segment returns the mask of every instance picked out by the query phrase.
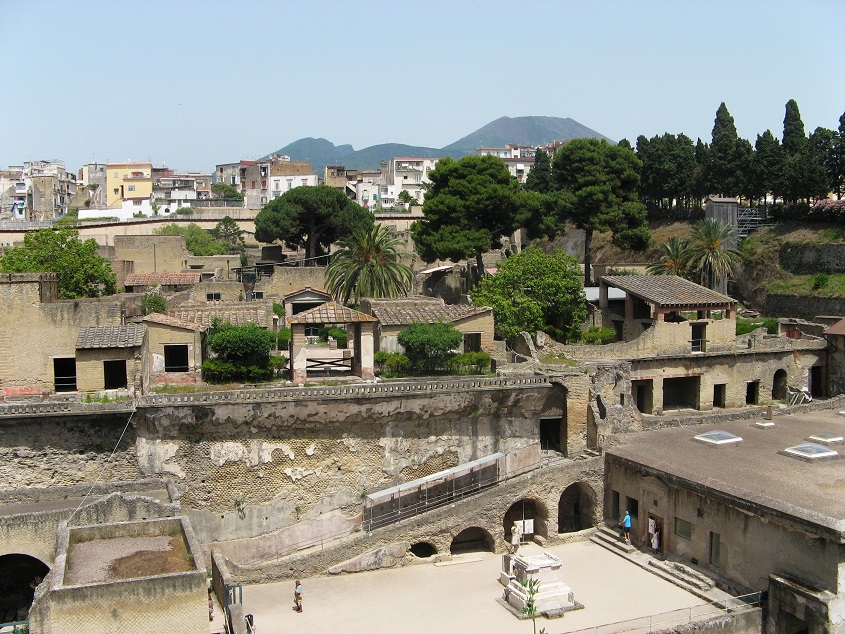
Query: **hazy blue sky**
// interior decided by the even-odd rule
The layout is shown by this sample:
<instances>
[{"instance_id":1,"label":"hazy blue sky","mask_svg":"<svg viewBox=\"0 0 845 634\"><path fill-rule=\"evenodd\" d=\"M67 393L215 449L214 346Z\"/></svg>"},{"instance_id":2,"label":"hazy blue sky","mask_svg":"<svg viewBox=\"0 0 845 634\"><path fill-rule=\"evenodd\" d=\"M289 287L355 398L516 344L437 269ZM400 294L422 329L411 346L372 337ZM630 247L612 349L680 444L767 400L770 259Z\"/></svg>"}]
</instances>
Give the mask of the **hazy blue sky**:
<instances>
[{"instance_id":1,"label":"hazy blue sky","mask_svg":"<svg viewBox=\"0 0 845 634\"><path fill-rule=\"evenodd\" d=\"M845 109L845 40L841 32L845 3L841 0L631 2L490 0L360 1L89 1L0 0L0 51L5 79L0 105L0 167L42 158L62 158L72 170L89 161L152 160L178 169L211 171L214 164L261 156L302 137L319 137L360 148L388 141L441 148L501 116L545 115L571 118L614 139L678 132L709 141L716 109L725 100L741 135L752 141L769 127L780 138L786 101L796 98L807 132L818 126L835 128Z\"/></svg>"}]
</instances>

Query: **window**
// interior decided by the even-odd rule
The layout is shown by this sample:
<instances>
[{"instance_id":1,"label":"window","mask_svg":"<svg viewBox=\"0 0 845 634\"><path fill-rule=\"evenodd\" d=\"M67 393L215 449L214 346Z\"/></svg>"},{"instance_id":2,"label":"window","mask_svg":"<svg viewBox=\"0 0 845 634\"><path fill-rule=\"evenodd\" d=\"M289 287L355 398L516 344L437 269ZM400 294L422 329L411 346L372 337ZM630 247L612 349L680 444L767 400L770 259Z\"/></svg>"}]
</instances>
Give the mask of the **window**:
<instances>
[{"instance_id":1,"label":"window","mask_svg":"<svg viewBox=\"0 0 845 634\"><path fill-rule=\"evenodd\" d=\"M119 178L119 174L116 170L114 173L113 171L113 178Z\"/></svg>"},{"instance_id":2,"label":"window","mask_svg":"<svg viewBox=\"0 0 845 634\"><path fill-rule=\"evenodd\" d=\"M186 372L189 370L188 359L188 344L172 344L170 345L164 345L165 372Z\"/></svg>"},{"instance_id":3,"label":"window","mask_svg":"<svg viewBox=\"0 0 845 634\"><path fill-rule=\"evenodd\" d=\"M133 205L136 206L142 206L143 201L141 200L133 200Z\"/></svg>"},{"instance_id":4,"label":"window","mask_svg":"<svg viewBox=\"0 0 845 634\"><path fill-rule=\"evenodd\" d=\"M219 292L207 292L206 295L206 301L220 301L221 299L221 293Z\"/></svg>"},{"instance_id":5,"label":"window","mask_svg":"<svg viewBox=\"0 0 845 634\"><path fill-rule=\"evenodd\" d=\"M126 360L121 359L119 360L110 360L104 361L104 389L119 389L126 388L128 384L127 377L127 371Z\"/></svg>"},{"instance_id":6,"label":"window","mask_svg":"<svg viewBox=\"0 0 845 634\"><path fill-rule=\"evenodd\" d=\"M291 179L287 179L286 183L287 185L287 190L293 189L292 188L292 184L293 180Z\"/></svg>"},{"instance_id":7,"label":"window","mask_svg":"<svg viewBox=\"0 0 845 634\"><path fill-rule=\"evenodd\" d=\"M119 192L119 188L114 188L113 191L113 192L116 196Z\"/></svg>"},{"instance_id":8,"label":"window","mask_svg":"<svg viewBox=\"0 0 845 634\"><path fill-rule=\"evenodd\" d=\"M463 353L474 352L481 352L481 333L464 333L463 340Z\"/></svg>"},{"instance_id":9,"label":"window","mask_svg":"<svg viewBox=\"0 0 845 634\"><path fill-rule=\"evenodd\" d=\"M256 181L252 180L254 181L251 181L251 188L254 189L256 188Z\"/></svg>"},{"instance_id":10,"label":"window","mask_svg":"<svg viewBox=\"0 0 845 634\"><path fill-rule=\"evenodd\" d=\"M135 191L135 185L129 185L128 188L129 191Z\"/></svg>"},{"instance_id":11,"label":"window","mask_svg":"<svg viewBox=\"0 0 845 634\"><path fill-rule=\"evenodd\" d=\"M77 390L76 369L76 359L72 357L70 358L53 358L54 372L54 384L56 392L73 392Z\"/></svg>"},{"instance_id":12,"label":"window","mask_svg":"<svg viewBox=\"0 0 845 634\"><path fill-rule=\"evenodd\" d=\"M626 495L626 509L633 518L638 518L638 500L633 498L627 497Z\"/></svg>"},{"instance_id":13,"label":"window","mask_svg":"<svg viewBox=\"0 0 845 634\"><path fill-rule=\"evenodd\" d=\"M691 526L690 522L684 520L676 517L675 520L675 527L674 531L676 535L685 539L691 539Z\"/></svg>"},{"instance_id":14,"label":"window","mask_svg":"<svg viewBox=\"0 0 845 634\"><path fill-rule=\"evenodd\" d=\"M303 186L307 186L307 179L301 179L301 185Z\"/></svg>"},{"instance_id":15,"label":"window","mask_svg":"<svg viewBox=\"0 0 845 634\"><path fill-rule=\"evenodd\" d=\"M252 295L254 300L255 299L264 299L265 297L265 292L263 291L253 291Z\"/></svg>"}]
</instances>

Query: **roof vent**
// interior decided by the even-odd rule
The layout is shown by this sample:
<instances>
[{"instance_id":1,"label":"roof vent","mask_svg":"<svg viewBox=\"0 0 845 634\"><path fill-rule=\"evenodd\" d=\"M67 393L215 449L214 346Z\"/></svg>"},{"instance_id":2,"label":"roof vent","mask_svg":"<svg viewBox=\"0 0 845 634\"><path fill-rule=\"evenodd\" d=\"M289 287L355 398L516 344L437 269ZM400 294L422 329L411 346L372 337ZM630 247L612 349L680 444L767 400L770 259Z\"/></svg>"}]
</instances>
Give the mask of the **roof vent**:
<instances>
[{"instance_id":1,"label":"roof vent","mask_svg":"<svg viewBox=\"0 0 845 634\"><path fill-rule=\"evenodd\" d=\"M713 445L722 445L742 442L742 438L726 431L714 430L715 431L708 432L695 436L693 440Z\"/></svg>"},{"instance_id":2,"label":"roof vent","mask_svg":"<svg viewBox=\"0 0 845 634\"><path fill-rule=\"evenodd\" d=\"M845 438L837 434L829 432L820 432L812 435L807 440L825 445L840 445L845 443Z\"/></svg>"},{"instance_id":3,"label":"roof vent","mask_svg":"<svg viewBox=\"0 0 845 634\"><path fill-rule=\"evenodd\" d=\"M813 461L822 459L839 457L839 454L835 451L819 444L810 442L808 442L784 449L784 454L806 461Z\"/></svg>"}]
</instances>

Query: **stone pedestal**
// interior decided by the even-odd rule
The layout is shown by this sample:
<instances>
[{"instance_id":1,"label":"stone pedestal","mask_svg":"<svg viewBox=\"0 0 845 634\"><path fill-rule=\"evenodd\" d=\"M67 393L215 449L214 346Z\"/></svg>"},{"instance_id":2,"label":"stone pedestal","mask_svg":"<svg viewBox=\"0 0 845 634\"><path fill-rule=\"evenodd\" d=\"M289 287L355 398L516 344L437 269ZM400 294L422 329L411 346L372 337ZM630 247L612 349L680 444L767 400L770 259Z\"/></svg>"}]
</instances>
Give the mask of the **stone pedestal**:
<instances>
[{"instance_id":1,"label":"stone pedestal","mask_svg":"<svg viewBox=\"0 0 845 634\"><path fill-rule=\"evenodd\" d=\"M563 582L562 560L550 553L545 552L540 555L511 555L507 554L503 556L503 569L500 575L500 583L506 586L504 596L510 605L520 611L528 605L527 585L530 580L535 579L539 581L538 591L534 598L536 613L572 610L576 607L573 590Z\"/></svg>"}]
</instances>

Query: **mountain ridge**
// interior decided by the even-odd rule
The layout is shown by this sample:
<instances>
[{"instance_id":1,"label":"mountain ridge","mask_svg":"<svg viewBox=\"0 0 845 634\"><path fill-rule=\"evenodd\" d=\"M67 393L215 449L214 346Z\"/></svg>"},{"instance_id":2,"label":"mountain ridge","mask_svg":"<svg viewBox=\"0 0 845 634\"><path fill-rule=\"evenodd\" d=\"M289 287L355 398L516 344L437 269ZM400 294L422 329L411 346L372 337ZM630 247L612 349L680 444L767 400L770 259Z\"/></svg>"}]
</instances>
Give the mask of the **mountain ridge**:
<instances>
[{"instance_id":1,"label":"mountain ridge","mask_svg":"<svg viewBox=\"0 0 845 634\"><path fill-rule=\"evenodd\" d=\"M326 165L342 165L349 169L378 169L380 162L398 156L444 157L451 156L456 159L475 152L478 147L502 147L506 144L533 146L543 145L552 141L566 141L576 138L598 138L614 142L604 135L570 118L538 116L508 117L504 115L443 148L435 148L394 143L379 144L356 150L349 144L337 145L323 138L304 137L289 144L271 153L290 156L292 160L310 161L315 172L321 175Z\"/></svg>"}]
</instances>

